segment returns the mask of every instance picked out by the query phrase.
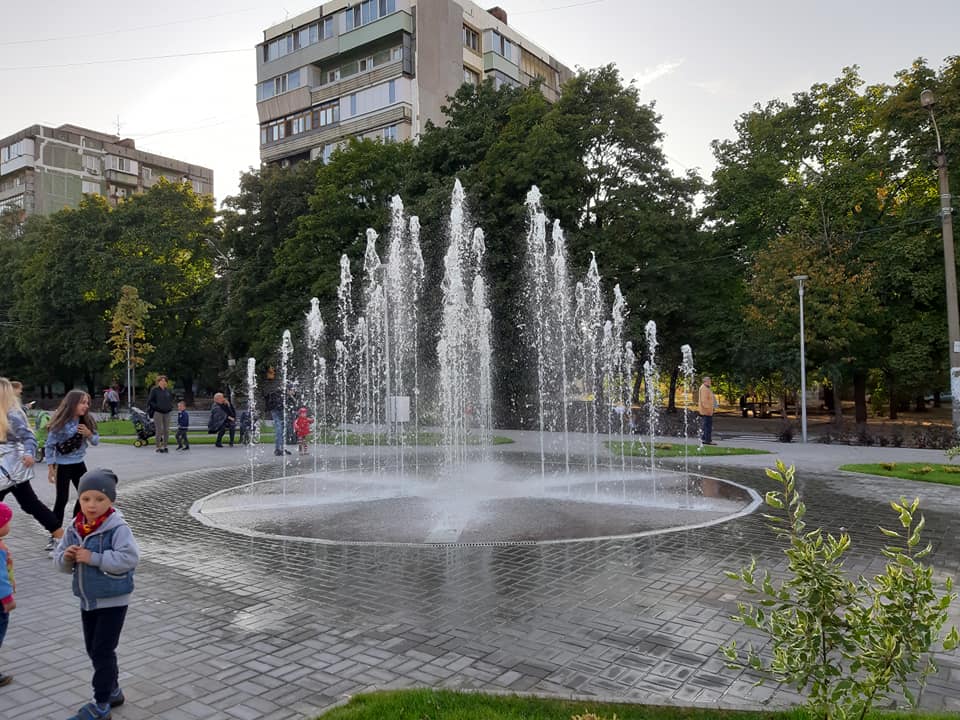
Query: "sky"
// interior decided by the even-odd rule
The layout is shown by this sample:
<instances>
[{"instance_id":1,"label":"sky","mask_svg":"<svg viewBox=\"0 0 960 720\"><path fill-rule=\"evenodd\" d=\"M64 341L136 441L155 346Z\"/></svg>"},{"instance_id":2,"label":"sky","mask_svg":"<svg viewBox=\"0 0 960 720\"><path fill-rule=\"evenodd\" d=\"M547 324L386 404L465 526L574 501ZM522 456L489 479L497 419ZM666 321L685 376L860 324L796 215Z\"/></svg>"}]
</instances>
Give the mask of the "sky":
<instances>
[{"instance_id":1,"label":"sky","mask_svg":"<svg viewBox=\"0 0 960 720\"><path fill-rule=\"evenodd\" d=\"M845 66L858 65L867 83L894 82L894 73L921 57L938 69L948 56L960 54L960 1L929 0L916 6L890 0L810 0L802 3L777 0L493 0L507 11L510 25L569 66L591 68L612 62L639 87L643 103L653 102L662 117L663 148L675 172L696 169L708 177L714 166L710 141L734 137L736 119L753 106L835 79ZM259 138L255 100L256 64L254 48L266 28L320 4L286 0L256 4L251 0L99 0L92 2L0 0L0 88L0 138L34 124L74 124L134 138L138 148L214 169L216 203L237 192L240 172L259 166Z\"/></svg>"}]
</instances>

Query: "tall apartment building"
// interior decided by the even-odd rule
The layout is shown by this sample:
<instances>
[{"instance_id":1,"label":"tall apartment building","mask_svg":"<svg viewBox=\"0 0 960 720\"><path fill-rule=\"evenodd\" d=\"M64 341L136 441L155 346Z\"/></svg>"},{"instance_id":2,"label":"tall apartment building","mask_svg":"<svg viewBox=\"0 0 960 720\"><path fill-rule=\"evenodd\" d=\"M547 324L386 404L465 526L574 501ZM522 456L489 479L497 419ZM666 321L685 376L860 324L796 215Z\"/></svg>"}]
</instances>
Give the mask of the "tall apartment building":
<instances>
[{"instance_id":1,"label":"tall apartment building","mask_svg":"<svg viewBox=\"0 0 960 720\"><path fill-rule=\"evenodd\" d=\"M9 209L19 210L22 216L52 213L66 207L75 207L86 193L103 195L113 204L131 194L144 191L163 177L174 182L189 181L197 193L213 194L213 170L136 149L134 141L72 125L62 125L56 128L34 125L0 140L0 214Z\"/></svg>"},{"instance_id":2,"label":"tall apartment building","mask_svg":"<svg viewBox=\"0 0 960 720\"><path fill-rule=\"evenodd\" d=\"M439 125L445 121L440 107L465 82L478 83L491 76L496 84L527 85L541 77L543 93L552 101L573 72L541 48L509 27L506 13L498 7L486 11L468 0L334 0L264 31L264 41L257 46L257 102L260 125L261 162L283 163L328 156L338 144L351 137L380 138L387 142L414 138L430 120Z\"/></svg>"}]
</instances>

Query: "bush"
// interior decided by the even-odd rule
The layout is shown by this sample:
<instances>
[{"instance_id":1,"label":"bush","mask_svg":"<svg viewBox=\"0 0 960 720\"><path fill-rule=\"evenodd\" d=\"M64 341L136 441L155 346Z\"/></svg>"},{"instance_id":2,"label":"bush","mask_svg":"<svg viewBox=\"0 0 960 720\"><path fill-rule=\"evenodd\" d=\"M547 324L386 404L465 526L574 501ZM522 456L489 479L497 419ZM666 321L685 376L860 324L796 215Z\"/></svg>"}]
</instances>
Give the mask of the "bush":
<instances>
[{"instance_id":1,"label":"bush","mask_svg":"<svg viewBox=\"0 0 960 720\"><path fill-rule=\"evenodd\" d=\"M778 538L787 544L788 578L775 586L769 571L758 572L755 559L739 572L725 572L729 578L740 581L746 593L760 597L757 606L739 602L736 620L769 636L772 656L763 658L751 644L743 651L733 642L722 649L732 669L750 668L765 677L792 685L808 696L808 707L814 717L826 719L864 718L873 706L892 697L894 685L912 707L918 702L910 687L915 682L923 689L926 678L937 670L929 653L948 617L948 609L955 596L949 576L946 581L946 593L938 594L933 586L933 568L921 562L932 550L931 544L918 550L925 519L917 514L919 500L890 503L900 520L901 531L879 529L894 542L881 552L887 560L884 570L871 580L859 577L855 583L847 578L843 569L843 556L850 547L850 537L844 532L838 538L819 529L809 532L803 519L807 510L796 488L795 469L777 461L777 468L766 473L783 488L766 494L767 506L785 512L786 517L766 516ZM960 640L956 627L951 627L942 642L945 650L953 650Z\"/></svg>"}]
</instances>

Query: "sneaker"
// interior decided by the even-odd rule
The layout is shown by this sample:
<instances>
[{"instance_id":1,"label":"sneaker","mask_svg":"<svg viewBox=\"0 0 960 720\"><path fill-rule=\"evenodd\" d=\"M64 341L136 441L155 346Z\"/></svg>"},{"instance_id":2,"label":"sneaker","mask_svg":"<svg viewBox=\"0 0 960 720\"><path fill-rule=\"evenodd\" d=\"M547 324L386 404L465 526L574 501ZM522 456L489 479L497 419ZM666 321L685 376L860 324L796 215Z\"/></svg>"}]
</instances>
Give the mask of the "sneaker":
<instances>
[{"instance_id":1,"label":"sneaker","mask_svg":"<svg viewBox=\"0 0 960 720\"><path fill-rule=\"evenodd\" d=\"M58 540L52 536L51 536L48 541L44 549L44 550L49 552L54 550L58 544Z\"/></svg>"},{"instance_id":2,"label":"sneaker","mask_svg":"<svg viewBox=\"0 0 960 720\"><path fill-rule=\"evenodd\" d=\"M11 675L0 673L0 687L8 685L12 682L13 678Z\"/></svg>"},{"instance_id":3,"label":"sneaker","mask_svg":"<svg viewBox=\"0 0 960 720\"><path fill-rule=\"evenodd\" d=\"M111 720L112 716L110 703L99 704L91 702L80 708L75 715L67 719L70 720Z\"/></svg>"},{"instance_id":4,"label":"sneaker","mask_svg":"<svg viewBox=\"0 0 960 720\"><path fill-rule=\"evenodd\" d=\"M291 451L284 449L283 452L286 455L290 455L292 454Z\"/></svg>"},{"instance_id":5,"label":"sneaker","mask_svg":"<svg viewBox=\"0 0 960 720\"><path fill-rule=\"evenodd\" d=\"M120 687L116 687L111 693L108 700L110 707L113 708L119 707L125 703L125 697Z\"/></svg>"},{"instance_id":6,"label":"sneaker","mask_svg":"<svg viewBox=\"0 0 960 720\"><path fill-rule=\"evenodd\" d=\"M215 443L215 447L221 448L224 447L223 445L219 443Z\"/></svg>"},{"instance_id":7,"label":"sneaker","mask_svg":"<svg viewBox=\"0 0 960 720\"><path fill-rule=\"evenodd\" d=\"M282 456L283 454L284 453L280 450L279 449L275 449L274 454L276 456Z\"/></svg>"}]
</instances>

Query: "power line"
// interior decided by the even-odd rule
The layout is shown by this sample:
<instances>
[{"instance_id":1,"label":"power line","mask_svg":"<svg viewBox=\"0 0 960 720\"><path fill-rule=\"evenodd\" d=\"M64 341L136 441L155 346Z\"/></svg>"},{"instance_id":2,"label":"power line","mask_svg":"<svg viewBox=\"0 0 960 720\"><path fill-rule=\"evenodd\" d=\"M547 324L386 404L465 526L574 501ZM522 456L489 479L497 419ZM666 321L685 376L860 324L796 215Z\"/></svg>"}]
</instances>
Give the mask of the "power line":
<instances>
[{"instance_id":1,"label":"power line","mask_svg":"<svg viewBox=\"0 0 960 720\"><path fill-rule=\"evenodd\" d=\"M562 6L558 6L533 10L511 12L510 16L520 15L541 13L578 7L597 4L608 1L606 0L588 0L585 2L580 2Z\"/></svg>"},{"instance_id":2,"label":"power line","mask_svg":"<svg viewBox=\"0 0 960 720\"><path fill-rule=\"evenodd\" d=\"M194 18L188 18L155 24L81 34L46 38L13 40L0 42L0 46L40 43L79 39L146 30L175 25L192 23L227 16L252 12L261 8L248 8L244 9Z\"/></svg>"},{"instance_id":3,"label":"power line","mask_svg":"<svg viewBox=\"0 0 960 720\"><path fill-rule=\"evenodd\" d=\"M239 53L252 53L252 48L244 48L180 53L163 55L88 61L58 64L28 66L6 67L0 67L0 71L15 71L45 69L57 69L95 65L161 60L185 57Z\"/></svg>"}]
</instances>

